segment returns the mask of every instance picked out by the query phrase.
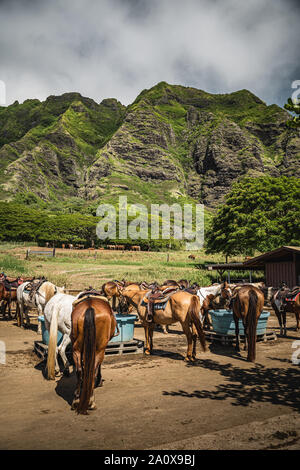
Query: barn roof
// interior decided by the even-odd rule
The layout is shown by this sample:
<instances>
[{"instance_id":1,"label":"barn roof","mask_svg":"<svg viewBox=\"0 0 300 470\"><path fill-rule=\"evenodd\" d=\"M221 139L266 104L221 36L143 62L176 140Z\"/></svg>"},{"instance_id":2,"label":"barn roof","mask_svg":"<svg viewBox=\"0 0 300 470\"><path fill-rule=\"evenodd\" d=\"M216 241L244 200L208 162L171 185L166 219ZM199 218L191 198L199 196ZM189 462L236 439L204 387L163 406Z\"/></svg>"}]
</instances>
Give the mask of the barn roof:
<instances>
[{"instance_id":1,"label":"barn roof","mask_svg":"<svg viewBox=\"0 0 300 470\"><path fill-rule=\"evenodd\" d=\"M265 253L259 256L247 260L242 264L246 267L253 268L260 268L264 267L265 263L271 261L276 261L293 260L293 254L300 255L300 246L283 246L276 249Z\"/></svg>"}]
</instances>

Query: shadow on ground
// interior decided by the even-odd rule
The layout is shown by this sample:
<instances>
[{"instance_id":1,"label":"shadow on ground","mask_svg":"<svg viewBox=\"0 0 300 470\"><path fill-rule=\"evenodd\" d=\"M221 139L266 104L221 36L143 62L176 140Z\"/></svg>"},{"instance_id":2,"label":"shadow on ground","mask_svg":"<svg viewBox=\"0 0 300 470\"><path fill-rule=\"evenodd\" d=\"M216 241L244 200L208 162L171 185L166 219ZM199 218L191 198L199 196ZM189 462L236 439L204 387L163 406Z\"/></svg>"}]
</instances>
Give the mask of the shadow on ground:
<instances>
[{"instance_id":1,"label":"shadow on ground","mask_svg":"<svg viewBox=\"0 0 300 470\"><path fill-rule=\"evenodd\" d=\"M255 402L270 403L277 405L288 406L294 410L300 411L300 397L298 392L300 381L300 370L299 366L291 367L285 369L264 367L263 365L257 364L248 369L233 366L232 364L220 364L215 361L207 359L199 359L195 363L187 364L187 367L199 367L218 372L223 378L224 376L226 383L219 384L214 391L204 390L196 390L190 393L183 390L173 391L163 391L163 395L170 396L180 396L186 398L208 399L215 400L223 400L230 399L233 406L242 406L246 407Z\"/></svg>"}]
</instances>

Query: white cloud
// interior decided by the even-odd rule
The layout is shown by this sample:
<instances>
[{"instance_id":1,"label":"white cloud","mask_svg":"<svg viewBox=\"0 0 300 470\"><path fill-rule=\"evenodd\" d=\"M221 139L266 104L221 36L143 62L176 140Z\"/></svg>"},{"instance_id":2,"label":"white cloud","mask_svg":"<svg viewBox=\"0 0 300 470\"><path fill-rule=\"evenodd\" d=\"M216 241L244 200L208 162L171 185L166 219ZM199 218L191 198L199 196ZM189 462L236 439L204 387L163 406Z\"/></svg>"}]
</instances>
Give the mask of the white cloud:
<instances>
[{"instance_id":1,"label":"white cloud","mask_svg":"<svg viewBox=\"0 0 300 470\"><path fill-rule=\"evenodd\" d=\"M17 99L21 102L28 98L44 99L49 95L72 91L78 91L98 102L107 97L115 97L125 104L132 102L139 92L163 80L171 83L192 86L214 93L223 93L247 88L269 103L276 102L282 103L282 94L291 92L291 82L300 77L294 76L298 61L299 41L298 29L299 19L294 2L281 0L249 0L245 2L238 0L151 0L144 1L122 0L53 0L49 2L30 2L12 1L0 4L0 79L6 82L7 99L9 103Z\"/></svg>"}]
</instances>

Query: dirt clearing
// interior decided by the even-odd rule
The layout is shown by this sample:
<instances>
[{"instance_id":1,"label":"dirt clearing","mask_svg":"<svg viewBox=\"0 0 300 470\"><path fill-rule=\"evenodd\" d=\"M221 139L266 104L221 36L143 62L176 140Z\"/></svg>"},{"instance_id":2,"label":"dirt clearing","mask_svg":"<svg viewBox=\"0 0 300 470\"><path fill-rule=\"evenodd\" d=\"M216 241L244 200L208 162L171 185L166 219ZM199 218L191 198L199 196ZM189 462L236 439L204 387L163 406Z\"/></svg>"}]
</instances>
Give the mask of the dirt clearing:
<instances>
[{"instance_id":1,"label":"dirt clearing","mask_svg":"<svg viewBox=\"0 0 300 470\"><path fill-rule=\"evenodd\" d=\"M0 449L229 449L300 449L299 396L300 366L292 363L293 342L300 339L300 333L295 331L295 318L291 314L288 318L288 336L275 341L261 342L257 344L257 361L255 365L246 362L246 352L236 353L232 347L208 342L208 352L202 353L198 345L198 361L192 365L183 362L186 345L185 337L177 326L172 326L170 335L154 332L154 353L150 358L143 355L106 356L102 368L104 386L95 391L97 409L86 416L77 416L70 408L76 381L73 373L70 377L62 377L50 382L43 378L41 362L32 351L34 342L38 337L35 331L19 329L14 322L0 321L0 339L6 344L6 365L0 365L1 416ZM268 322L268 328L278 334L276 319L272 314ZM137 324L134 336L143 340L143 329Z\"/></svg>"}]
</instances>

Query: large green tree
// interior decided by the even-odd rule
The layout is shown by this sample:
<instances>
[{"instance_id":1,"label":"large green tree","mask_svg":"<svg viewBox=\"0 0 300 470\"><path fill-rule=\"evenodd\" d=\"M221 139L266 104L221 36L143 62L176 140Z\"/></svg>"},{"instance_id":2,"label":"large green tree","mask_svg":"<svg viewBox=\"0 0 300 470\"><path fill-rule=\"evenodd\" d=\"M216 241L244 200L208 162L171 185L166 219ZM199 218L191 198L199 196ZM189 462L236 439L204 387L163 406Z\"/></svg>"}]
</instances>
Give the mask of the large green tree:
<instances>
[{"instance_id":1,"label":"large green tree","mask_svg":"<svg viewBox=\"0 0 300 470\"><path fill-rule=\"evenodd\" d=\"M300 245L300 179L292 177L267 177L253 178L247 177L234 184L224 203L218 210L213 218L209 228L205 235L205 239L207 252L212 253L222 252L226 255L251 254L256 250L263 251L271 250L283 245Z\"/></svg>"}]
</instances>

